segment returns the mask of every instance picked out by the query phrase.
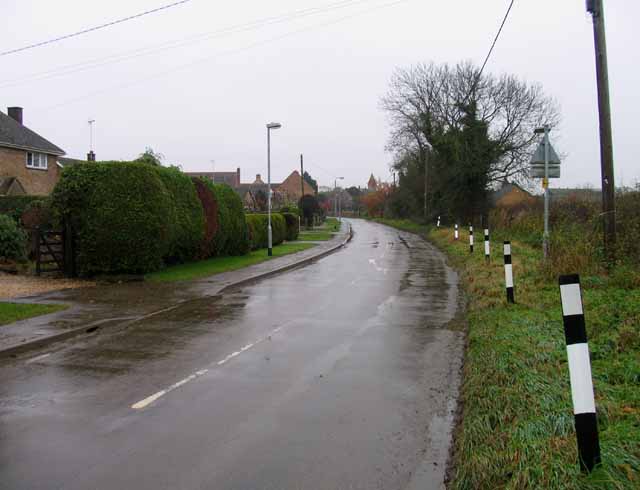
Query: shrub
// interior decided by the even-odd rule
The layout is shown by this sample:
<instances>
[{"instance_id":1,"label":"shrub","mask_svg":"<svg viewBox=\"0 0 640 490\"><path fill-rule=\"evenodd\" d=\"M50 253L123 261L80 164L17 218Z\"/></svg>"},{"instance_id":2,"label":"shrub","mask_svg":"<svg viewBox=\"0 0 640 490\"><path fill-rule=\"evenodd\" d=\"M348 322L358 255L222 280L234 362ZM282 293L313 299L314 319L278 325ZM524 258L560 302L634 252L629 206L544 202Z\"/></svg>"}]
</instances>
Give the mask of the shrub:
<instances>
[{"instance_id":1,"label":"shrub","mask_svg":"<svg viewBox=\"0 0 640 490\"><path fill-rule=\"evenodd\" d=\"M105 162L98 165L81 165L65 168L52 194L53 209L61 217L68 219L76 233L77 267L80 274L87 275L98 273L143 273L159 269L168 253L172 227L171 197L158 174L151 166L139 163Z\"/></svg>"},{"instance_id":2,"label":"shrub","mask_svg":"<svg viewBox=\"0 0 640 490\"><path fill-rule=\"evenodd\" d=\"M19 223L21 215L32 203L45 201L48 199L43 196L33 196L0 196L0 214L4 214L9 216L15 221Z\"/></svg>"},{"instance_id":3,"label":"shrub","mask_svg":"<svg viewBox=\"0 0 640 490\"><path fill-rule=\"evenodd\" d=\"M264 214L247 214L246 219L249 231L250 242L252 250L268 247L268 215ZM283 242L286 234L286 226L284 218L281 214L276 213L272 213L272 240L274 246Z\"/></svg>"},{"instance_id":4,"label":"shrub","mask_svg":"<svg viewBox=\"0 0 640 490\"><path fill-rule=\"evenodd\" d=\"M321 215L321 210L320 206L316 197L311 195L305 195L299 199L298 207L302 210L302 215L305 222L306 226L313 226L313 220L315 215Z\"/></svg>"},{"instance_id":5,"label":"shrub","mask_svg":"<svg viewBox=\"0 0 640 490\"><path fill-rule=\"evenodd\" d=\"M242 201L239 196L232 188L225 184L219 184L214 186L216 187L218 196L223 205L226 209L226 223L224 247L221 251L224 255L243 255L248 253L250 246L246 220Z\"/></svg>"},{"instance_id":6,"label":"shrub","mask_svg":"<svg viewBox=\"0 0 640 490\"><path fill-rule=\"evenodd\" d=\"M19 228L15 221L11 217L4 215L0 215L0 260L7 261L22 261L25 257L26 247L26 237L23 231Z\"/></svg>"},{"instance_id":7,"label":"shrub","mask_svg":"<svg viewBox=\"0 0 640 490\"><path fill-rule=\"evenodd\" d=\"M299 228L299 224L298 215L291 213L285 212L281 213L284 218L286 226L286 230L285 239L288 241L292 241L297 240L298 236Z\"/></svg>"},{"instance_id":8,"label":"shrub","mask_svg":"<svg viewBox=\"0 0 640 490\"><path fill-rule=\"evenodd\" d=\"M200 244L198 258L204 259L212 256L215 252L214 239L219 227L218 210L218 203L210 186L205 180L194 177L192 180L203 210L204 220L204 234Z\"/></svg>"},{"instance_id":9,"label":"shrub","mask_svg":"<svg viewBox=\"0 0 640 490\"><path fill-rule=\"evenodd\" d=\"M198 197L195 186L189 177L175 167L166 167L152 166L153 171L157 173L170 195L172 203L167 219L169 226L168 250L166 258L166 262L182 262L196 259L199 254L205 230L205 224L203 208Z\"/></svg>"}]
</instances>

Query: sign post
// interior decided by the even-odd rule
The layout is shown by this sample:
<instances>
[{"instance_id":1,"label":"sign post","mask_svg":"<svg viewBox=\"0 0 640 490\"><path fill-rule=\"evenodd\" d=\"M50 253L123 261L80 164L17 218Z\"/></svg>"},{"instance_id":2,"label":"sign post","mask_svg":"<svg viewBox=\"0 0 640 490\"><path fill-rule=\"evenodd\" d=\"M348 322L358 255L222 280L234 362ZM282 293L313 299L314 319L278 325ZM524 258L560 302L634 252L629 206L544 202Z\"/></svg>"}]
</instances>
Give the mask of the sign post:
<instances>
[{"instance_id":1,"label":"sign post","mask_svg":"<svg viewBox=\"0 0 640 490\"><path fill-rule=\"evenodd\" d=\"M551 145L549 141L549 134L550 128L547 126L535 130L536 134L544 134L543 140L539 145L531 160L530 173L533 178L543 178L544 198L544 221L543 250L544 258L547 259L549 254L549 178L560 178L560 159Z\"/></svg>"}]
</instances>

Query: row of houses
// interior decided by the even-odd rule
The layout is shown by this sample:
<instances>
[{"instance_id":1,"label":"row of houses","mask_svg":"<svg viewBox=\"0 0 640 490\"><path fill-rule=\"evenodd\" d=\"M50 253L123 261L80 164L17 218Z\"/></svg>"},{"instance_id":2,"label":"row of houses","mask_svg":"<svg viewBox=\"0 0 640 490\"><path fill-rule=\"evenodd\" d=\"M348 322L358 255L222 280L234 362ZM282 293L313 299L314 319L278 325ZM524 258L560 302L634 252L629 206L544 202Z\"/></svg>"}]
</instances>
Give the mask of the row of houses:
<instances>
[{"instance_id":1,"label":"row of houses","mask_svg":"<svg viewBox=\"0 0 640 490\"><path fill-rule=\"evenodd\" d=\"M0 196L27 195L49 195L60 178L62 168L66 166L86 162L86 160L67 158L64 150L27 127L24 123L24 112L22 107L9 107L6 114L0 111ZM265 208L268 191L268 186L258 173L252 183L241 183L240 167L234 172L186 172L190 176L210 179L213 183L226 183L239 193L247 209L258 210ZM279 206L297 203L302 195L315 194L315 190L306 182L302 180L299 172L295 169L283 182L271 183L273 204ZM87 160L94 160L93 155L88 155Z\"/></svg>"}]
</instances>

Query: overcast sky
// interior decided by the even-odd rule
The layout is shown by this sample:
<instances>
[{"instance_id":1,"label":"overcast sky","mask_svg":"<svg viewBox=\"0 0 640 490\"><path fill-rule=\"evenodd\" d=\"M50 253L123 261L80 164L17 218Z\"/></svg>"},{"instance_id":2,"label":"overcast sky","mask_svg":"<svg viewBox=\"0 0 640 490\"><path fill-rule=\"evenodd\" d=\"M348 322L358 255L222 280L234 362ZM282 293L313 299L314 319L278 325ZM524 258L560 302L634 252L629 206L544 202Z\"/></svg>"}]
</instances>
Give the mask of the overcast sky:
<instances>
[{"instance_id":1,"label":"overcast sky","mask_svg":"<svg viewBox=\"0 0 640 490\"><path fill-rule=\"evenodd\" d=\"M395 67L406 67L421 61L456 62L463 60L482 62L508 5L507 0L370 0L352 1L328 0L237 0L232 2L193 0L183 5L82 36L0 58L0 107L23 106L25 124L76 157L85 157L89 144L88 118L95 119L95 150L99 159L132 159L149 146L186 170L241 170L243 183L252 181L257 173L266 174L266 122L279 121L284 127L272 134L272 181L280 181L299 166L299 153L305 153L305 168L323 185L333 185L334 176L345 176L345 185L365 185L371 172L388 181L390 156L384 149L389 129L379 103ZM596 88L591 17L585 11L584 0L517 0L486 71L498 74L506 71L542 85L561 105L562 125L553 137L558 150L566 154L561 177L551 185L561 187L600 183ZM632 0L605 0L617 185L640 181L638 122L640 75L637 26L640 2ZM69 0L1 0L0 5L0 52L51 38L167 4L172 0L112 0L108 2ZM178 48L157 50L173 40L183 43ZM98 66L86 70L89 60Z\"/></svg>"}]
</instances>

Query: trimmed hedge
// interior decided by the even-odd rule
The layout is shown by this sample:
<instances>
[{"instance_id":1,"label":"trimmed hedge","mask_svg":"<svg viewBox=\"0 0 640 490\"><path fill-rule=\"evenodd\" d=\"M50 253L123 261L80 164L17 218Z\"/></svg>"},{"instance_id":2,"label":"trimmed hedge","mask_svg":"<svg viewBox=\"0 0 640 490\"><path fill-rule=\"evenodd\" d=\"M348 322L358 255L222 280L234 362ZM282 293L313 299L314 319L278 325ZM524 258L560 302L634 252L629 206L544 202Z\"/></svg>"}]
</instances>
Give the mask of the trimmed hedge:
<instances>
[{"instance_id":1,"label":"trimmed hedge","mask_svg":"<svg viewBox=\"0 0 640 490\"><path fill-rule=\"evenodd\" d=\"M151 168L157 173L171 197L172 205L167 217L169 226L168 250L165 258L166 262L173 263L193 260L198 256L205 231L205 220L202 206L194 185L189 177L175 167L166 167L152 166Z\"/></svg>"},{"instance_id":2,"label":"trimmed hedge","mask_svg":"<svg viewBox=\"0 0 640 490\"><path fill-rule=\"evenodd\" d=\"M226 222L224 247L221 254L228 255L243 255L249 252L250 248L248 231L247 226L243 203L239 196L231 187L226 184L215 185L220 201L226 209Z\"/></svg>"},{"instance_id":3,"label":"trimmed hedge","mask_svg":"<svg viewBox=\"0 0 640 490\"><path fill-rule=\"evenodd\" d=\"M170 250L170 241L175 225L170 222L172 215L172 198L158 173L152 166L139 163L105 162L98 165L79 165L65 168L52 194L52 203L54 210L59 216L68 218L76 234L77 267L80 274L87 275L98 273L143 273L159 269Z\"/></svg>"},{"instance_id":4,"label":"trimmed hedge","mask_svg":"<svg viewBox=\"0 0 640 490\"><path fill-rule=\"evenodd\" d=\"M245 215L241 199L233 189L225 184L213 184L210 180L194 178L202 205L205 210L205 218L207 222L207 230L205 242L202 248L203 252L203 258L219 255L243 255L248 253L250 246Z\"/></svg>"},{"instance_id":5,"label":"trimmed hedge","mask_svg":"<svg viewBox=\"0 0 640 490\"><path fill-rule=\"evenodd\" d=\"M297 240L299 231L299 219L298 215L293 213L287 212L281 213L285 220L286 228L286 232L285 239L288 241L293 241Z\"/></svg>"},{"instance_id":6,"label":"trimmed hedge","mask_svg":"<svg viewBox=\"0 0 640 490\"><path fill-rule=\"evenodd\" d=\"M268 214L247 214L246 218L252 250L268 247ZM272 213L272 236L273 246L280 244L284 241L286 234L286 229L285 218L280 213Z\"/></svg>"},{"instance_id":7,"label":"trimmed hedge","mask_svg":"<svg viewBox=\"0 0 640 490\"><path fill-rule=\"evenodd\" d=\"M214 243L214 239L219 227L218 210L218 202L215 198L213 191L206 181L200 178L193 177L192 181L201 204L203 211L205 223L205 229L203 237L200 244L198 258L203 259L207 258L213 255L215 251Z\"/></svg>"},{"instance_id":8,"label":"trimmed hedge","mask_svg":"<svg viewBox=\"0 0 640 490\"><path fill-rule=\"evenodd\" d=\"M9 216L16 221L18 224L23 213L33 202L46 201L48 197L42 196L23 195L21 196L0 196L0 214L4 214Z\"/></svg>"}]
</instances>

